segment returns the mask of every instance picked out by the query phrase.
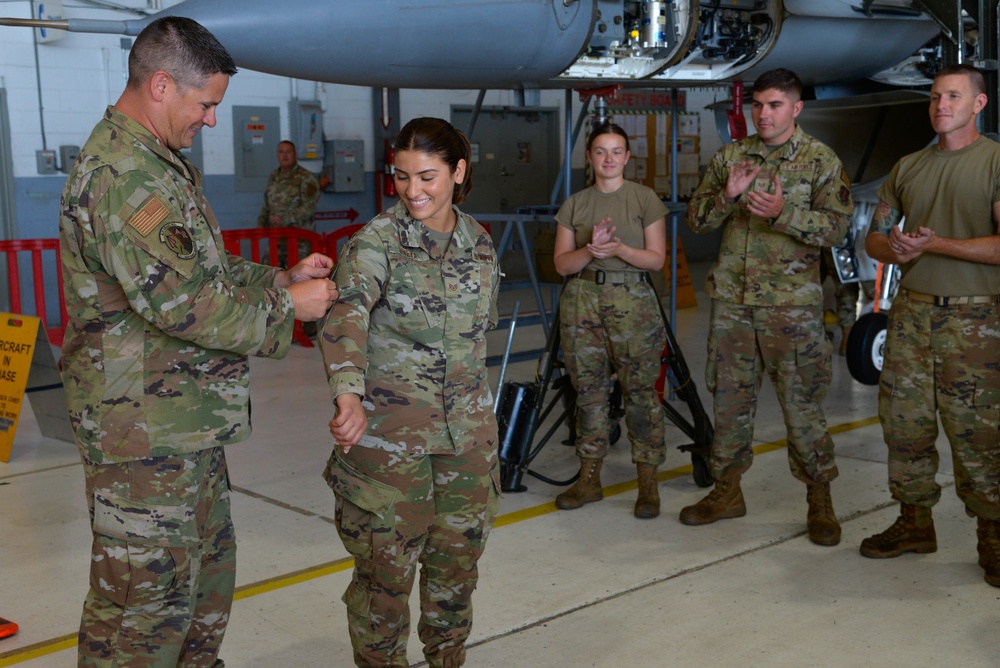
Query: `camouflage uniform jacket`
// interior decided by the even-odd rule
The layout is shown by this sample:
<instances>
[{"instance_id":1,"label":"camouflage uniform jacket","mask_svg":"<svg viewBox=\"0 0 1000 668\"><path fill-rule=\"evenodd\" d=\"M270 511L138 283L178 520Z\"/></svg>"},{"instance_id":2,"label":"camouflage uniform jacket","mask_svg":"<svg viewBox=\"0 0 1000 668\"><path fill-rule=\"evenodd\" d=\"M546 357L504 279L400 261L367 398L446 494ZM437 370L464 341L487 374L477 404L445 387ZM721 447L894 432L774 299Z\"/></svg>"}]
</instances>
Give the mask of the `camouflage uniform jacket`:
<instances>
[{"instance_id":1,"label":"camouflage uniform jacket","mask_svg":"<svg viewBox=\"0 0 1000 668\"><path fill-rule=\"evenodd\" d=\"M341 294L328 314L320 343L333 399L346 391L361 395L369 418L368 435L361 445L401 449L416 454L460 453L497 438L486 365L486 331L496 326L496 298L499 285L498 259L489 233L469 216L455 209L458 219L450 245L442 258L436 260L429 250L430 236L425 225L411 218L400 202L356 233L341 254L335 277Z\"/></svg>"},{"instance_id":2,"label":"camouflage uniform jacket","mask_svg":"<svg viewBox=\"0 0 1000 668\"><path fill-rule=\"evenodd\" d=\"M850 194L850 181L840 161L832 150L797 127L786 144L771 153L757 135L726 145L717 152L687 207L687 222L696 233L708 232L725 224L719 255L706 280L706 292L711 298L730 303L754 306L798 306L823 304L820 270L821 246L834 246L843 240L849 227L853 206ZM762 167L750 188L772 191L775 174L779 176L785 202L783 212L775 219L766 219L749 213L743 196L730 205L723 196L730 167L748 159Z\"/></svg>"},{"instance_id":3,"label":"camouflage uniform jacket","mask_svg":"<svg viewBox=\"0 0 1000 668\"><path fill-rule=\"evenodd\" d=\"M241 440L250 434L248 355L283 357L290 347L294 308L289 292L271 287L278 270L226 254L217 221L204 196L201 175L185 158L169 150L137 122L110 106L90 136L67 180L61 204L60 231L65 300L69 316L62 360L67 402L78 445L86 462L99 464L186 453Z\"/></svg>"},{"instance_id":4,"label":"camouflage uniform jacket","mask_svg":"<svg viewBox=\"0 0 1000 668\"><path fill-rule=\"evenodd\" d=\"M282 226L298 228L315 231L314 215L320 195L319 185L315 175L296 163L290 170L283 171L279 168L270 174L266 187L264 197L264 204L257 221L257 227L270 227L270 215L277 214L282 217Z\"/></svg>"}]
</instances>

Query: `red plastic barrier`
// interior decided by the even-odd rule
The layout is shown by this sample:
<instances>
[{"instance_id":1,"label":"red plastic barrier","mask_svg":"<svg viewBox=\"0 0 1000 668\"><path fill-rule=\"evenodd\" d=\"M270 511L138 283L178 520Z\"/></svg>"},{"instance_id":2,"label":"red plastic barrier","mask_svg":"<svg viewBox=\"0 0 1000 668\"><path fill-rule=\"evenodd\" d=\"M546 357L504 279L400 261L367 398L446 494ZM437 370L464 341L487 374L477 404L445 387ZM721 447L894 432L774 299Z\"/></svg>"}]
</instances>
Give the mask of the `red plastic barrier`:
<instances>
[{"instance_id":1,"label":"red plastic barrier","mask_svg":"<svg viewBox=\"0 0 1000 668\"><path fill-rule=\"evenodd\" d=\"M241 255L260 264L265 254L261 247L266 248L267 265L277 266L279 242L284 241L287 248L288 265L292 266L300 260L298 241L307 241L313 251L322 252L325 247L323 235L312 231L291 227L275 227L271 228L258 228L222 230L226 250L235 255ZM243 241L249 241L249 255L244 255L243 250ZM266 239L266 244L261 242Z\"/></svg>"},{"instance_id":2,"label":"red plastic barrier","mask_svg":"<svg viewBox=\"0 0 1000 668\"><path fill-rule=\"evenodd\" d=\"M339 250L343 242L345 242L365 225L357 222L342 227L332 232L325 235L325 253L336 262L338 260Z\"/></svg>"},{"instance_id":3,"label":"red plastic barrier","mask_svg":"<svg viewBox=\"0 0 1000 668\"><path fill-rule=\"evenodd\" d=\"M0 251L6 260L7 274L7 295L12 313L34 315L40 318L47 331L50 343L61 346L68 317L62 288L62 268L59 251L59 239L27 239L25 240L0 240ZM43 267L43 255L46 251L53 253L59 287L57 290L60 320L58 324L49 323L47 305L49 301L46 294ZM26 312L23 307L20 274L19 253L30 253L32 272L32 279L34 308L33 312Z\"/></svg>"},{"instance_id":4,"label":"red plastic barrier","mask_svg":"<svg viewBox=\"0 0 1000 668\"><path fill-rule=\"evenodd\" d=\"M266 247L267 264L277 266L279 255L279 241L283 241L286 249L288 266L294 266L299 260L299 240L309 241L311 250L321 252L325 248L323 235L312 231L291 227L269 227L226 230L222 230L225 247L230 254L243 256L243 241L249 241L249 260L260 263L265 255L262 251L262 246ZM301 321L295 320L293 334L294 340L304 347L314 347L313 342L303 329Z\"/></svg>"}]
</instances>

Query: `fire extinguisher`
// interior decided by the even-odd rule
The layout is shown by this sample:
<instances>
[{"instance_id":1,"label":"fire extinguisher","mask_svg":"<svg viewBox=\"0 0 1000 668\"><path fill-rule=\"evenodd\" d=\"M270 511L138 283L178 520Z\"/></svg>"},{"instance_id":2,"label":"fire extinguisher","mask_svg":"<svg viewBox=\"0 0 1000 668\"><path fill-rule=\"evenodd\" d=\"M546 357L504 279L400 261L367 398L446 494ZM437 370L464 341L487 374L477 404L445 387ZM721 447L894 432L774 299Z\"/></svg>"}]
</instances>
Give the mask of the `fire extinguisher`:
<instances>
[{"instance_id":1,"label":"fire extinguisher","mask_svg":"<svg viewBox=\"0 0 1000 668\"><path fill-rule=\"evenodd\" d=\"M386 197L397 197L398 195L394 181L394 148L390 146L386 151L384 166L383 189L383 195Z\"/></svg>"}]
</instances>

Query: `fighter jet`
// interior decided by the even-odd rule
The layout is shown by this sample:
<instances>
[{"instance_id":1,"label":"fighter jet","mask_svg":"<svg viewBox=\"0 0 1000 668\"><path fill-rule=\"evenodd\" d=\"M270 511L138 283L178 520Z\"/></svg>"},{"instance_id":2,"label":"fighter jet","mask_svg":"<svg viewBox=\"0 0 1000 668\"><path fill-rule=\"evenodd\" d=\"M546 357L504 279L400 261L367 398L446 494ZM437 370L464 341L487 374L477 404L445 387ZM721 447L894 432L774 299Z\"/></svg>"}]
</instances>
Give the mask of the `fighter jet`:
<instances>
[{"instance_id":1,"label":"fighter jet","mask_svg":"<svg viewBox=\"0 0 1000 668\"><path fill-rule=\"evenodd\" d=\"M42 23L36 20L1 19L0 25L28 25L72 31L136 35L151 21L161 15L183 15L199 21L218 37L241 67L278 75L335 83L387 88L498 89L581 88L614 84L668 87L715 84L741 77L751 81L755 73L778 66L793 67L807 85L881 77L885 82L901 76L897 66L911 58L942 29L905 0L542 0L341 0L322 2L299 0L185 0L155 14L121 22L72 18ZM908 67L904 83L912 83L914 67Z\"/></svg>"}]
</instances>

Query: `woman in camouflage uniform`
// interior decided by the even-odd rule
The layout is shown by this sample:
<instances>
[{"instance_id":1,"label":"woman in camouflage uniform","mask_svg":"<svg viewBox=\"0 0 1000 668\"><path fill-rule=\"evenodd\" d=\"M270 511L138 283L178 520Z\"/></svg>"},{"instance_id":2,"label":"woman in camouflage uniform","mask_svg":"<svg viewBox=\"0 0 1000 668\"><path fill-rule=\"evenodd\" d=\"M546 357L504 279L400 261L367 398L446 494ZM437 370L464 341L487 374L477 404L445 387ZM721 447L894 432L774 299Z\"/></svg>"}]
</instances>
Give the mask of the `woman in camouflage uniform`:
<instances>
[{"instance_id":1,"label":"woman in camouflage uniform","mask_svg":"<svg viewBox=\"0 0 1000 668\"><path fill-rule=\"evenodd\" d=\"M634 511L635 517L652 518L660 514L656 470L665 458L664 413L654 387L660 371L660 358L667 339L664 324L647 271L661 271L665 260L667 208L650 188L624 179L624 169L630 157L628 137L619 125L603 124L594 130L587 145L587 156L594 173L594 185L567 199L555 217L558 224L554 253L555 268L562 276L572 275L560 298L560 335L567 369L577 394L577 454L581 461L580 477L572 487L555 499L560 509L573 509L604 498L599 474L608 445L609 366L613 368L623 391L627 429L638 474L639 491Z\"/></svg>"},{"instance_id":2,"label":"woman in camouflage uniform","mask_svg":"<svg viewBox=\"0 0 1000 668\"><path fill-rule=\"evenodd\" d=\"M477 564L498 508L497 428L487 376L485 332L496 325L496 296L499 280L498 260L488 231L456 207L470 191L470 144L464 135L442 119L420 118L405 125L397 139L394 177L401 201L370 222L351 239L336 270L344 287L323 325L321 348L336 409L329 429L337 442L324 475L336 495L336 522L341 539L356 561L352 581L344 595L356 665L407 666L406 645L409 632L408 598L420 563L420 617L418 633L430 666L461 666L472 621L471 596L477 582Z\"/></svg>"}]
</instances>

